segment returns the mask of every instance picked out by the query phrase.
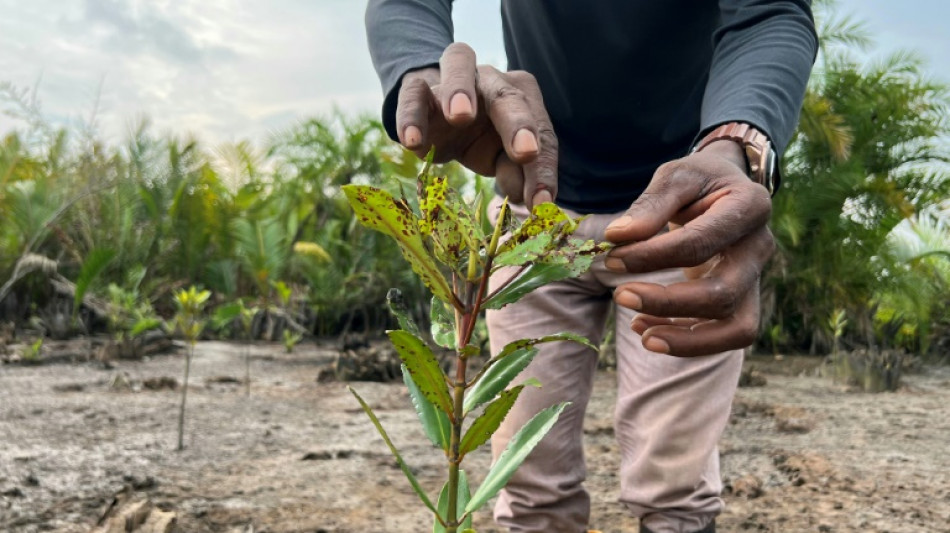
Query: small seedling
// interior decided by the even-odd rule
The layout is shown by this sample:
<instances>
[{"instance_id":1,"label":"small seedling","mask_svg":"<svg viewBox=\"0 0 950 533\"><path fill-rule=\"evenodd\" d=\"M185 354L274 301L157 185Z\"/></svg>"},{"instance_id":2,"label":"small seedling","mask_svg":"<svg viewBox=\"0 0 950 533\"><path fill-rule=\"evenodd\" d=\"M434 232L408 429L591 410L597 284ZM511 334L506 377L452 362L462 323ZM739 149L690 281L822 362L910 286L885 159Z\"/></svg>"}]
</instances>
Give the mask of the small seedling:
<instances>
[{"instance_id":1,"label":"small seedling","mask_svg":"<svg viewBox=\"0 0 950 533\"><path fill-rule=\"evenodd\" d=\"M289 329L283 329L283 344L285 349L288 354L293 352L295 346L302 340L303 336L301 333L295 332Z\"/></svg>"},{"instance_id":2,"label":"small seedling","mask_svg":"<svg viewBox=\"0 0 950 533\"><path fill-rule=\"evenodd\" d=\"M178 425L178 439L177 450L183 450L183 433L188 384L191 360L194 352L194 347L205 326L205 321L202 317L204 307L212 294L207 290L199 291L193 286L188 289L178 291L175 295L175 301L177 312L174 318L174 330L179 332L185 339L187 343L183 383Z\"/></svg>"},{"instance_id":3,"label":"small seedling","mask_svg":"<svg viewBox=\"0 0 950 533\"><path fill-rule=\"evenodd\" d=\"M25 361L30 362L37 362L42 358L43 337L40 337L31 344L23 347L21 354L21 358Z\"/></svg>"},{"instance_id":4,"label":"small seedling","mask_svg":"<svg viewBox=\"0 0 950 533\"><path fill-rule=\"evenodd\" d=\"M431 306L432 336L437 344L455 352L455 374L445 375L433 351L411 319L405 305L390 297L390 306L402 329L387 332L401 360L404 380L426 434L446 458L447 480L435 505L423 489L370 408L354 389L350 389L388 446L422 503L434 514L433 533L471 532L472 514L496 495L569 404L562 403L540 411L513 436L480 485L473 493L461 464L466 456L490 440L526 386L541 386L534 378L509 386L538 352L537 344L558 341L580 342L595 349L585 338L566 332L512 342L489 360L474 377L468 375L469 358L481 351L473 336L481 311L502 308L547 283L577 276L588 270L595 255L607 249L604 245L571 237L580 220L573 219L552 203L539 204L519 227L511 227L507 200L503 204L496 224L486 231L479 218L479 202L467 202L448 186L446 179L430 175L432 156L431 152L417 183L419 211L414 211L406 198L396 198L383 190L358 184L343 187L360 223L393 238L411 267L434 295ZM508 266L515 272L488 291L489 277ZM502 238L509 228L510 236Z\"/></svg>"}]
</instances>

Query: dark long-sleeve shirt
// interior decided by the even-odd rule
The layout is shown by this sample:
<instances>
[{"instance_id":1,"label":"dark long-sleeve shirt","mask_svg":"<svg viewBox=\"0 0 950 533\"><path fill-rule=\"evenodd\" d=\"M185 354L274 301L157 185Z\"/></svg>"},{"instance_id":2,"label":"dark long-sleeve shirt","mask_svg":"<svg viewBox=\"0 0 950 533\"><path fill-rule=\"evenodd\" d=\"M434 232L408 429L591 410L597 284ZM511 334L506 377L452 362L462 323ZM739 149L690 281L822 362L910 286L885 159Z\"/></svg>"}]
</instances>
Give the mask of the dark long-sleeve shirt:
<instances>
[{"instance_id":1,"label":"dark long-sleeve shirt","mask_svg":"<svg viewBox=\"0 0 950 533\"><path fill-rule=\"evenodd\" d=\"M502 0L503 30L509 70L526 70L536 76L559 141L558 204L583 212L615 212L625 209L645 189L658 165L686 154L699 137L724 122L748 122L768 135L779 154L785 149L793 132L818 43L808 0ZM366 15L370 51L385 92L383 119L390 136L395 139L395 105L403 73L417 68L436 66L444 48L454 40L450 0L370 0Z\"/></svg>"}]
</instances>

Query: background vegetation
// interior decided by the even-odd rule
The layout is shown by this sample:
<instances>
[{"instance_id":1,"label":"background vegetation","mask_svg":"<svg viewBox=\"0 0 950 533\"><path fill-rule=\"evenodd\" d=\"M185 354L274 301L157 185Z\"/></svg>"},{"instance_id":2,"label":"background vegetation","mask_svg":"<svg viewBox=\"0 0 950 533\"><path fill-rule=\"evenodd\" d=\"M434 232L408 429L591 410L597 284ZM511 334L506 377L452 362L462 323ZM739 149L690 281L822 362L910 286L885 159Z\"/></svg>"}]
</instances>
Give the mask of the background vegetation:
<instances>
[{"instance_id":1,"label":"background vegetation","mask_svg":"<svg viewBox=\"0 0 950 533\"><path fill-rule=\"evenodd\" d=\"M277 340L286 328L314 335L340 335L352 331L378 331L389 319L383 303L389 287L400 287L418 320L428 317L422 286L414 279L394 244L358 225L339 188L348 183L372 184L396 192L412 185L420 162L388 141L376 120L339 115L308 120L274 137L264 148L245 143L211 148L191 139L155 135L144 121L121 146L106 145L90 130L56 131L47 126L25 91L3 84L0 101L22 127L0 140L0 321L14 321L45 336L59 337L108 331L118 336L138 335L174 312L172 293L193 284L213 292L211 307L233 310L235 301L260 308L252 335ZM775 200L773 229L780 247L765 278L762 350L826 353L839 344L849 347L894 348L945 359L950 351L950 131L947 85L928 79L920 60L908 52L877 58L859 24L838 16L825 4L820 26L824 44L807 95L798 132L783 161L784 188ZM468 195L490 188L490 180L473 180L455 166L445 168L457 185L466 180ZM217 335L242 335L230 314L221 311Z\"/></svg>"}]
</instances>

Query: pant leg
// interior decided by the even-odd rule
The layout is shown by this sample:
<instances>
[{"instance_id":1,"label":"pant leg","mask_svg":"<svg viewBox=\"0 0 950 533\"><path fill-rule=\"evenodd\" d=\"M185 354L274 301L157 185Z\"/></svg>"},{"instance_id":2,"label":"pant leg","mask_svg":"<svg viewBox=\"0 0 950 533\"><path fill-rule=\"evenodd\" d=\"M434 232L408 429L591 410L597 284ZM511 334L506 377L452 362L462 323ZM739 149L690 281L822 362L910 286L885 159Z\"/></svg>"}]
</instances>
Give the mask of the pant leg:
<instances>
[{"instance_id":1,"label":"pant leg","mask_svg":"<svg viewBox=\"0 0 950 533\"><path fill-rule=\"evenodd\" d=\"M722 510L718 449L717 444L727 423L741 368L743 352L738 350L715 355L691 358L679 358L647 351L630 325L635 311L617 306L618 401L615 413L615 429L621 453L621 500L652 533L693 533L707 527ZM680 270L672 270L638 276L638 281L667 284L684 280Z\"/></svg>"},{"instance_id":2,"label":"pant leg","mask_svg":"<svg viewBox=\"0 0 950 533\"><path fill-rule=\"evenodd\" d=\"M582 436L584 415L590 395L598 357L594 350L573 342L556 342L539 345L539 353L514 384L535 376L542 384L542 388L526 387L492 439L492 452L496 460L512 436L532 417L543 409L560 402L572 401L548 434L535 448L502 491L495 507L495 521L512 532L577 533L586 531L590 512L590 499L582 484L586 476ZM492 353L497 353L506 344L517 339L537 337L562 331L571 331L586 336L595 344L600 342L611 300L609 291L588 274L579 278L551 284L534 291L516 303L487 314ZM507 268L494 276L495 283L508 279L513 272Z\"/></svg>"}]
</instances>

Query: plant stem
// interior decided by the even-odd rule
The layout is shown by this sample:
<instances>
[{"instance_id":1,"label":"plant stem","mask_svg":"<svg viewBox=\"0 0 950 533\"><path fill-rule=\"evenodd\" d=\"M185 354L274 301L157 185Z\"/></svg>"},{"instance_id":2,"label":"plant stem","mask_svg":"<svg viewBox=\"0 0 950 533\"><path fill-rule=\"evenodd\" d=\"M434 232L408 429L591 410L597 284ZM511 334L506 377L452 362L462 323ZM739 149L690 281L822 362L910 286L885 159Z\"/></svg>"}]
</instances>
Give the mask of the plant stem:
<instances>
[{"instance_id":1,"label":"plant stem","mask_svg":"<svg viewBox=\"0 0 950 533\"><path fill-rule=\"evenodd\" d=\"M245 393L246 397L250 396L251 387L250 382L250 348L248 344L245 344L244 348L245 362Z\"/></svg>"},{"instance_id":2,"label":"plant stem","mask_svg":"<svg viewBox=\"0 0 950 533\"><path fill-rule=\"evenodd\" d=\"M184 447L183 444L183 433L187 393L191 359L194 346L193 343L189 343L188 349L186 351L186 361L183 384L179 417L178 424L178 441L177 450L182 451Z\"/></svg>"}]
</instances>

